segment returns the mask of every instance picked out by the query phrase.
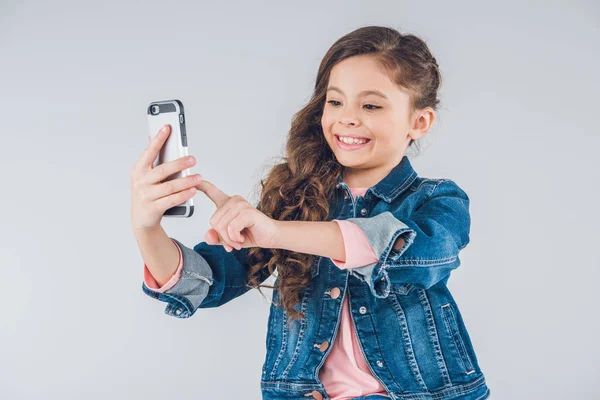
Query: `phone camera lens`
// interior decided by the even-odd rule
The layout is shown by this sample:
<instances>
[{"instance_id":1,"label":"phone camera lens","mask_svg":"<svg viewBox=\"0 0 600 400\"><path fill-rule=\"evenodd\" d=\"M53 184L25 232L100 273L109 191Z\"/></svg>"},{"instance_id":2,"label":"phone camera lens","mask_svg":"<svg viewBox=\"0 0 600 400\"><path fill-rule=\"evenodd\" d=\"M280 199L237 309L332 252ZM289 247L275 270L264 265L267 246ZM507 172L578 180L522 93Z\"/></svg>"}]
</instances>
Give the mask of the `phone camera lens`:
<instances>
[{"instance_id":1,"label":"phone camera lens","mask_svg":"<svg viewBox=\"0 0 600 400\"><path fill-rule=\"evenodd\" d=\"M158 114L159 112L159 106L157 105L153 105L151 108L152 115L153 114Z\"/></svg>"}]
</instances>

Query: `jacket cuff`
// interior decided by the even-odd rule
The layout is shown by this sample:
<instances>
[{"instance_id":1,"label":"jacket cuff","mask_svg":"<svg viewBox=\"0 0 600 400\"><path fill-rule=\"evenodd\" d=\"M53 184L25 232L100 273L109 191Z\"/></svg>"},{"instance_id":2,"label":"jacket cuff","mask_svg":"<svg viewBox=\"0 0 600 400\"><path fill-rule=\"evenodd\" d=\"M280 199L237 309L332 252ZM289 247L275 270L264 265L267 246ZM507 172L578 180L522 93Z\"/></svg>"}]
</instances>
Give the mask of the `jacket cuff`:
<instances>
[{"instance_id":1,"label":"jacket cuff","mask_svg":"<svg viewBox=\"0 0 600 400\"><path fill-rule=\"evenodd\" d=\"M331 260L334 265L341 269L350 269L363 266L374 262L378 260L378 258L371 247L369 242L362 229L357 225L346 220L341 220L333 219L339 226L343 237L345 252L345 262L332 258Z\"/></svg>"},{"instance_id":2,"label":"jacket cuff","mask_svg":"<svg viewBox=\"0 0 600 400\"><path fill-rule=\"evenodd\" d=\"M193 249L189 248L176 239L171 238L180 249L182 257L182 267L180 277L173 286L161 293L148 287L144 281L142 288L144 293L158 300L168 303L164 313L181 318L187 318L192 316L209 293L209 288L213 283L213 271L205 259Z\"/></svg>"},{"instance_id":3,"label":"jacket cuff","mask_svg":"<svg viewBox=\"0 0 600 400\"><path fill-rule=\"evenodd\" d=\"M379 261L352 270L353 274L367 283L373 295L378 298L385 298L389 294L390 288L390 281L387 275L386 269L390 263L398 259L413 242L416 232L394 216L391 212L387 211L372 217L366 218L350 218L346 220L356 224L363 230L374 252ZM404 246L400 249L394 249L393 247L396 241L401 236L404 240Z\"/></svg>"}]
</instances>

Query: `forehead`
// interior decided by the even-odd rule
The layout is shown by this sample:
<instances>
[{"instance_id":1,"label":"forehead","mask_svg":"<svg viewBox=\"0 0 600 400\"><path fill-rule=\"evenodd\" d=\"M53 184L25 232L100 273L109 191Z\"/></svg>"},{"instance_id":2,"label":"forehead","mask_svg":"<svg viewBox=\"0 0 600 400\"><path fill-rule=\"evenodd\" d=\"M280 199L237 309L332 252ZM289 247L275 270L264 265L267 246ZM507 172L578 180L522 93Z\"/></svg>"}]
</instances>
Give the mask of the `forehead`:
<instances>
[{"instance_id":1,"label":"forehead","mask_svg":"<svg viewBox=\"0 0 600 400\"><path fill-rule=\"evenodd\" d=\"M345 96L356 96L361 92L367 90L377 90L384 93L390 99L398 99L408 97L408 92L391 81L390 77L384 67L372 57L366 56L355 56L346 59L340 62L333 67L329 76L328 87L333 86L340 88L344 93Z\"/></svg>"}]
</instances>

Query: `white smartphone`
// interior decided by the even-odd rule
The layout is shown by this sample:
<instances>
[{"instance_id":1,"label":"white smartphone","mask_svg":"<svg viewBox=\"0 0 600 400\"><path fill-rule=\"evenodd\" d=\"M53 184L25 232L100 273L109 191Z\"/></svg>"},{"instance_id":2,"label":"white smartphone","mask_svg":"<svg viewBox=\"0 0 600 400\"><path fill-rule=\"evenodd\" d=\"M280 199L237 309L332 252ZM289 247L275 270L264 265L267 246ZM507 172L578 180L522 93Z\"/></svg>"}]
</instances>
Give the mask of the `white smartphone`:
<instances>
[{"instance_id":1,"label":"white smartphone","mask_svg":"<svg viewBox=\"0 0 600 400\"><path fill-rule=\"evenodd\" d=\"M175 99L173 100L167 100L151 102L147 109L148 124L150 139L154 138L163 125L169 124L171 128L169 136L160 151L153 165L155 167L163 163L175 160L188 155L188 145L185 124L184 106L181 101ZM163 216L168 217L191 217L194 211L193 198L191 198L180 204L166 210ZM188 176L191 174L191 167L177 172L169 176L162 182Z\"/></svg>"}]
</instances>

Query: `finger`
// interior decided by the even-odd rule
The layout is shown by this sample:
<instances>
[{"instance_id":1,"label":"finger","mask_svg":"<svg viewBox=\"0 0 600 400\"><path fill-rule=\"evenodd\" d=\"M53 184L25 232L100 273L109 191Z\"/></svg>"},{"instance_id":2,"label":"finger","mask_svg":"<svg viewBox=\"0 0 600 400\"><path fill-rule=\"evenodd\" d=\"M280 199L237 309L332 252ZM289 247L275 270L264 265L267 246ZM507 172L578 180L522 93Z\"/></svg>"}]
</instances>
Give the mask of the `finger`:
<instances>
[{"instance_id":1,"label":"finger","mask_svg":"<svg viewBox=\"0 0 600 400\"><path fill-rule=\"evenodd\" d=\"M225 247L226 251L230 252L234 249L233 248L224 242L220 237L218 233L218 232L213 229L209 229L205 235L205 240L207 244L214 245L222 245Z\"/></svg>"},{"instance_id":2,"label":"finger","mask_svg":"<svg viewBox=\"0 0 600 400\"><path fill-rule=\"evenodd\" d=\"M136 165L140 167L150 168L154 162L158 155L160 150L171 132L170 125L167 124L162 127L154 138L150 143L148 147L143 153Z\"/></svg>"},{"instance_id":3,"label":"finger","mask_svg":"<svg viewBox=\"0 0 600 400\"><path fill-rule=\"evenodd\" d=\"M183 203L194 196L197 191L195 187L169 195L158 199L154 201L155 205L163 214L168 208L174 207Z\"/></svg>"},{"instance_id":4,"label":"finger","mask_svg":"<svg viewBox=\"0 0 600 400\"><path fill-rule=\"evenodd\" d=\"M214 185L208 181L203 180L200 184L196 185L196 188L206 194L209 199L219 208L223 205L228 201L230 197L219 189Z\"/></svg>"},{"instance_id":5,"label":"finger","mask_svg":"<svg viewBox=\"0 0 600 400\"><path fill-rule=\"evenodd\" d=\"M205 242L210 245L214 245L219 244L219 237L217 232L213 229L211 228L206 232L205 237Z\"/></svg>"},{"instance_id":6,"label":"finger","mask_svg":"<svg viewBox=\"0 0 600 400\"><path fill-rule=\"evenodd\" d=\"M213 227L219 234L222 239L229 245L239 250L241 243L238 243L234 240L232 238L229 233L229 225L230 221L236 217L239 213L239 207L234 206L229 208L213 226ZM227 203L228 205L231 201Z\"/></svg>"},{"instance_id":7,"label":"finger","mask_svg":"<svg viewBox=\"0 0 600 400\"><path fill-rule=\"evenodd\" d=\"M195 158L192 156L185 156L174 160L160 164L156 167L144 173L142 178L144 183L152 184L165 181L170 176L184 170L189 168L195 164Z\"/></svg>"},{"instance_id":8,"label":"finger","mask_svg":"<svg viewBox=\"0 0 600 400\"><path fill-rule=\"evenodd\" d=\"M229 212L231 208L235 207L235 199L231 198L230 198L216 210L209 220L209 224L215 229L217 229L218 224L225 214ZM198 186L197 184L196 187Z\"/></svg>"},{"instance_id":9,"label":"finger","mask_svg":"<svg viewBox=\"0 0 600 400\"><path fill-rule=\"evenodd\" d=\"M239 210L238 208L237 214L227 223L226 230L227 234L231 240L231 243L239 250L243 247L244 241L241 237L240 230L244 229L243 222L245 213L243 209ZM240 227L240 223L243 225Z\"/></svg>"},{"instance_id":10,"label":"finger","mask_svg":"<svg viewBox=\"0 0 600 400\"><path fill-rule=\"evenodd\" d=\"M253 223L251 219L251 213L242 210L228 225L229 234L232 239L243 244L245 240L244 236L241 232L246 228L253 226Z\"/></svg>"},{"instance_id":11,"label":"finger","mask_svg":"<svg viewBox=\"0 0 600 400\"><path fill-rule=\"evenodd\" d=\"M194 188L199 181L195 179L203 180L201 174L195 174L185 177L171 180L158 184L150 185L146 190L146 199L150 201L154 201L163 197L171 195L171 194Z\"/></svg>"},{"instance_id":12,"label":"finger","mask_svg":"<svg viewBox=\"0 0 600 400\"><path fill-rule=\"evenodd\" d=\"M245 228L253 226L254 224L252 217L253 217L250 207L245 207L240 209L236 216L229 222L228 227L228 232L231 238L236 242L243 244L245 239L243 234L241 233Z\"/></svg>"}]
</instances>

